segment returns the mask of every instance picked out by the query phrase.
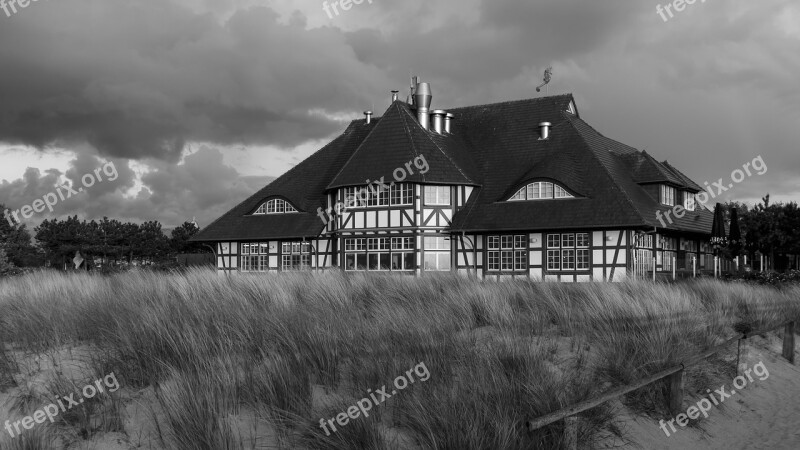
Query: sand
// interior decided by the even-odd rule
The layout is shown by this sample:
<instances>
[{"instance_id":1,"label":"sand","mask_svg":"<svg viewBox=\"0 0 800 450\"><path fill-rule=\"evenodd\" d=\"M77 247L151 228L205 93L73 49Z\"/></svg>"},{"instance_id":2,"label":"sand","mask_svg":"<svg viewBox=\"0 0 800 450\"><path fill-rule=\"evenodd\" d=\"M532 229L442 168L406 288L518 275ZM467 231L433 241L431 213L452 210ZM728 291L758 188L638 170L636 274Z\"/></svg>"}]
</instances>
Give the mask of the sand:
<instances>
[{"instance_id":1,"label":"sand","mask_svg":"<svg viewBox=\"0 0 800 450\"><path fill-rule=\"evenodd\" d=\"M702 417L697 428L680 428L669 437L660 429L658 422L641 416L635 417L623 410L623 428L636 444L616 448L657 450L678 449L718 449L723 450L754 449L800 449L800 366L792 365L781 357L781 340L771 334L766 339L759 337L752 338L748 341L745 362L749 368L762 361L770 374L763 381L754 376L754 381L723 402L720 407L712 406L707 419ZM687 396L684 401L684 409L697 402ZM733 380L725 382L727 392L731 389ZM720 385L708 387L713 390L719 389Z\"/></svg>"}]
</instances>

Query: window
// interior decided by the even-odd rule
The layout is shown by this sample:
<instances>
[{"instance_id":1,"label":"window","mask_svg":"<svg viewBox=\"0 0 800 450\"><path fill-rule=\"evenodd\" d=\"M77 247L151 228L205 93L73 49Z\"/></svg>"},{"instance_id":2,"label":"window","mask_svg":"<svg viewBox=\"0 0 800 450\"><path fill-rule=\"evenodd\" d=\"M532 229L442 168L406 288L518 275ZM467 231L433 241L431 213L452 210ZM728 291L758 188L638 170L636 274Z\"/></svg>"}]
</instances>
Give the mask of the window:
<instances>
[{"instance_id":1,"label":"window","mask_svg":"<svg viewBox=\"0 0 800 450\"><path fill-rule=\"evenodd\" d=\"M291 242L283 242L281 254L282 258L282 270L286 271L293 270L306 270L310 268L310 251L311 247L309 243Z\"/></svg>"},{"instance_id":2,"label":"window","mask_svg":"<svg viewBox=\"0 0 800 450\"><path fill-rule=\"evenodd\" d=\"M573 198L575 197L564 188L551 182L533 182L518 190L508 201L533 200L568 198Z\"/></svg>"},{"instance_id":3,"label":"window","mask_svg":"<svg viewBox=\"0 0 800 450\"><path fill-rule=\"evenodd\" d=\"M675 206L675 201L676 190L674 187L663 185L661 185L661 193L660 197L661 204L669 206Z\"/></svg>"},{"instance_id":4,"label":"window","mask_svg":"<svg viewBox=\"0 0 800 450\"><path fill-rule=\"evenodd\" d=\"M517 271L524 271L528 269L527 258L527 235L504 235L502 236L489 236L487 240L487 270L508 272Z\"/></svg>"},{"instance_id":5,"label":"window","mask_svg":"<svg viewBox=\"0 0 800 450\"><path fill-rule=\"evenodd\" d=\"M281 199L274 199L266 202L259 207L253 214L255 215L274 214L295 213L299 212L291 204Z\"/></svg>"},{"instance_id":6,"label":"window","mask_svg":"<svg viewBox=\"0 0 800 450\"><path fill-rule=\"evenodd\" d=\"M684 193L684 209L688 211L695 211L696 199L695 195L697 194L686 191Z\"/></svg>"},{"instance_id":7,"label":"window","mask_svg":"<svg viewBox=\"0 0 800 450\"><path fill-rule=\"evenodd\" d=\"M424 186L424 193L425 205L451 205L451 195L449 186Z\"/></svg>"},{"instance_id":8,"label":"window","mask_svg":"<svg viewBox=\"0 0 800 450\"><path fill-rule=\"evenodd\" d=\"M560 234L547 234L547 271L553 271L589 270L591 262L590 258L589 239L589 233L564 233Z\"/></svg>"},{"instance_id":9,"label":"window","mask_svg":"<svg viewBox=\"0 0 800 450\"><path fill-rule=\"evenodd\" d=\"M449 238L438 236L426 236L424 239L424 271L451 271L450 256L450 249L451 242Z\"/></svg>"},{"instance_id":10,"label":"window","mask_svg":"<svg viewBox=\"0 0 800 450\"><path fill-rule=\"evenodd\" d=\"M391 186L391 205L412 205L414 198L414 185L409 183L401 183Z\"/></svg>"},{"instance_id":11,"label":"window","mask_svg":"<svg viewBox=\"0 0 800 450\"><path fill-rule=\"evenodd\" d=\"M415 270L415 245L413 237L377 237L375 238L350 238L345 240L345 271L398 271Z\"/></svg>"},{"instance_id":12,"label":"window","mask_svg":"<svg viewBox=\"0 0 800 450\"><path fill-rule=\"evenodd\" d=\"M241 259L240 272L266 272L269 268L267 255L269 250L268 243L243 243L241 246Z\"/></svg>"}]
</instances>

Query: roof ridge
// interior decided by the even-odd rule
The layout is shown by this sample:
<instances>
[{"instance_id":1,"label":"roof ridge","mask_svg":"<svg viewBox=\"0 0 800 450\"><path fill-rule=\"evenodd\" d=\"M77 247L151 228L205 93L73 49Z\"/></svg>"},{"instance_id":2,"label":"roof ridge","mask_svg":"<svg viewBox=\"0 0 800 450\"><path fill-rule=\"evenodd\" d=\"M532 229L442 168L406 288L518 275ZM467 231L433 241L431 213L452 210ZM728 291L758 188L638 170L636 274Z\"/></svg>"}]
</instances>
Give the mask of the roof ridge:
<instances>
[{"instance_id":1,"label":"roof ridge","mask_svg":"<svg viewBox=\"0 0 800 450\"><path fill-rule=\"evenodd\" d=\"M551 99L563 97L570 97L574 100L574 95L570 92L571 93L560 94L556 95L523 99L511 100L499 102L465 106L458 107L449 109L445 108L447 112L476 108L492 106L505 105L535 101L542 101L547 99Z\"/></svg>"}]
</instances>

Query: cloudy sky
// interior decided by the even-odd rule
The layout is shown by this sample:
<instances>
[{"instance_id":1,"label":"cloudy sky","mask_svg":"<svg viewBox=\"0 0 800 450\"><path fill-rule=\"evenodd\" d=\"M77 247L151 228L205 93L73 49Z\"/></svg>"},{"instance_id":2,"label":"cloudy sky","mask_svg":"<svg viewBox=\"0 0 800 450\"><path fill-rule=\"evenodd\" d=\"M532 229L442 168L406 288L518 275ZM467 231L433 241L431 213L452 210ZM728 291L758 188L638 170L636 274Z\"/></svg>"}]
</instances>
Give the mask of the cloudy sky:
<instances>
[{"instance_id":1,"label":"cloudy sky","mask_svg":"<svg viewBox=\"0 0 800 450\"><path fill-rule=\"evenodd\" d=\"M19 208L52 191L64 180L80 183L81 177L112 161L119 175L56 204L53 214L41 213L26 221L31 227L50 216L114 217L132 221L158 220L170 228L196 216L201 227L318 149L368 108L379 114L388 106L391 88L407 92L409 72L432 84L435 107L445 108L535 97L545 67L554 67L549 94L573 92L582 117L602 133L675 165L701 184L723 178L760 155L769 169L766 175L750 177L727 192L725 197L754 203L768 192L775 201L800 201L800 3L787 0L736 0L697 2L665 21L657 12L658 0L402 0L369 0L329 16L319 0L41 0L23 9L0 11L0 203Z\"/></svg>"}]
</instances>

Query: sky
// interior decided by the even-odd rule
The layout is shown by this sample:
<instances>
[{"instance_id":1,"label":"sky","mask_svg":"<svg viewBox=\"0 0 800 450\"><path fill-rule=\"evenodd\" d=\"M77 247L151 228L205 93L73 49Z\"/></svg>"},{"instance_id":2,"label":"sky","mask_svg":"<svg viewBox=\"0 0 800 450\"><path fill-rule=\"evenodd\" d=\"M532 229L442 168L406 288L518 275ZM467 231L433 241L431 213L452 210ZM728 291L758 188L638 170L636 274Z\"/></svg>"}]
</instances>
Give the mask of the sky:
<instances>
[{"instance_id":1,"label":"sky","mask_svg":"<svg viewBox=\"0 0 800 450\"><path fill-rule=\"evenodd\" d=\"M23 221L32 228L44 219L76 215L88 219L109 217L138 222L157 219L168 229L195 218L201 228L323 146L369 109L380 115L388 107L392 88L407 94L410 73L432 84L434 108L448 108L536 97L545 67L554 68L548 94L573 93L582 118L603 134L674 165L700 184L731 180L731 172L760 157L767 169L761 176L755 171L717 198L755 203L768 193L773 201L800 201L800 3L784 0L695 2L679 11L658 1L588 0L364 0L344 11L336 0L42 0L0 13L0 202L13 209L32 204L65 183L75 187L99 173L92 185ZM105 176L102 167L113 167L117 176Z\"/></svg>"}]
</instances>

